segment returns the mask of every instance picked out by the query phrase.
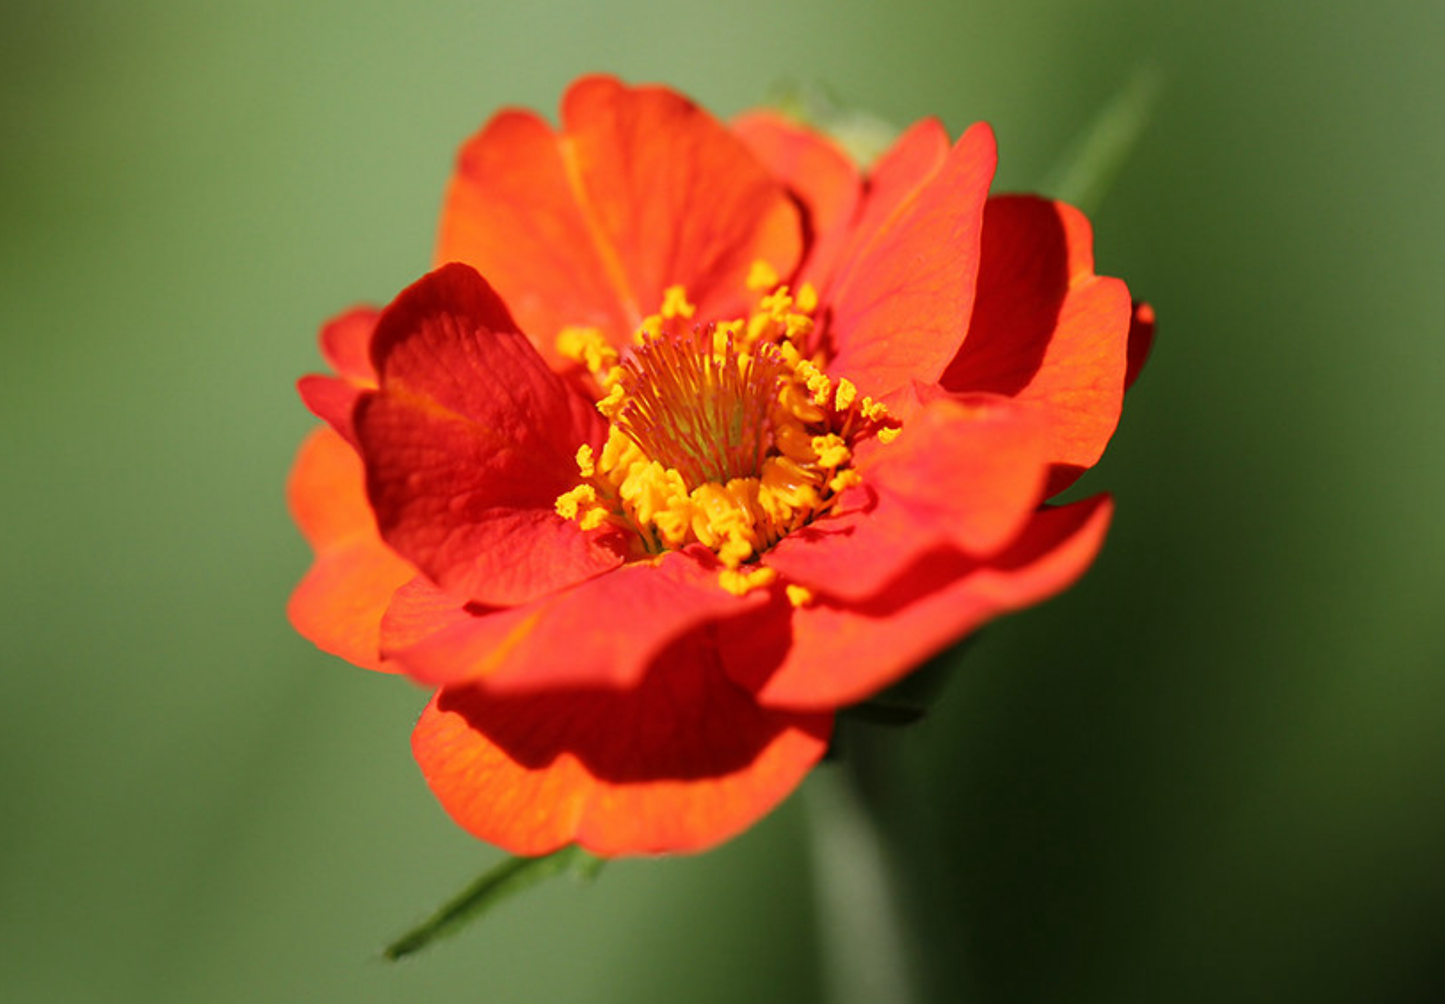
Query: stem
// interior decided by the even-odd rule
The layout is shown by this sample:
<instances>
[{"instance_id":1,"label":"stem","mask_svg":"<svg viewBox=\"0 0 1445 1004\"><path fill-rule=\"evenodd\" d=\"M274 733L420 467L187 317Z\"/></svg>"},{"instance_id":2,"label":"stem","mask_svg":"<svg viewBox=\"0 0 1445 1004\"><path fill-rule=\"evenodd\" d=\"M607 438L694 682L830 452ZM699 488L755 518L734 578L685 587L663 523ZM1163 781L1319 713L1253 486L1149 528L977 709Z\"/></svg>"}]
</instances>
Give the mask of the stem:
<instances>
[{"instance_id":1,"label":"stem","mask_svg":"<svg viewBox=\"0 0 1445 1004\"><path fill-rule=\"evenodd\" d=\"M806 788L812 803L814 882L826 999L834 1004L917 1004L919 975L915 964L917 942L906 926L907 913L897 867L876 817L862 797L849 763L833 763L816 772Z\"/></svg>"}]
</instances>

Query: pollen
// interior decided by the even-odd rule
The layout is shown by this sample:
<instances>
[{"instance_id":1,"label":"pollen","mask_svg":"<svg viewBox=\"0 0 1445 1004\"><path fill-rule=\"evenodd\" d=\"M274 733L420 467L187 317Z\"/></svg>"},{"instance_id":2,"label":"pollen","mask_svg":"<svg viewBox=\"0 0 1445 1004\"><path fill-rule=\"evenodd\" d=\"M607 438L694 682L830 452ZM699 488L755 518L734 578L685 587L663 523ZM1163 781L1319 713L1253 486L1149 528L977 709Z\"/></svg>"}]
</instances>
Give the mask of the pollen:
<instances>
[{"instance_id":1,"label":"pollen","mask_svg":"<svg viewBox=\"0 0 1445 1004\"><path fill-rule=\"evenodd\" d=\"M830 512L843 491L863 481L851 464L859 441L896 435L899 423L846 379L833 380L804 352L818 303L817 292L806 283L793 294L768 262L755 262L746 281L757 305L746 317L701 320L682 286L667 287L657 313L643 319L630 346L619 351L593 328L566 328L557 338L558 353L587 367L598 388L597 408L611 424L600 453L584 443L575 454L579 484L556 498L556 513L588 530L608 525L632 531L637 559L698 544L712 551L720 561L719 586L736 595L774 586L777 572L759 561L780 539ZM812 600L807 589L789 584L786 597L797 607Z\"/></svg>"}]
</instances>

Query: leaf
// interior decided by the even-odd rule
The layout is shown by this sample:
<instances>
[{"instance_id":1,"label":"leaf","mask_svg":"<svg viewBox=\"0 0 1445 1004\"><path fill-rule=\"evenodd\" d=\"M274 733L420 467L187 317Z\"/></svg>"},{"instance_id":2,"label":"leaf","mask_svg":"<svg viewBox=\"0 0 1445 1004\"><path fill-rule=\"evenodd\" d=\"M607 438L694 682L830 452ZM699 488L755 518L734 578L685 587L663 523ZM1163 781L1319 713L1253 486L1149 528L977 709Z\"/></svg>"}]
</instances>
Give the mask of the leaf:
<instances>
[{"instance_id":1,"label":"leaf","mask_svg":"<svg viewBox=\"0 0 1445 1004\"><path fill-rule=\"evenodd\" d=\"M429 918L386 947L383 954L388 961L394 961L417 952L439 939L453 935L507 898L547 879L569 872L583 880L590 881L596 877L605 862L574 845L570 845L550 854L537 857L512 857L493 868L440 908Z\"/></svg>"},{"instance_id":2,"label":"leaf","mask_svg":"<svg viewBox=\"0 0 1445 1004\"><path fill-rule=\"evenodd\" d=\"M1146 63L1137 68L1126 84L1095 116L1067 153L1055 167L1042 187L1043 191L1092 215L1138 145L1152 114L1162 87L1162 74L1156 66Z\"/></svg>"}]
</instances>

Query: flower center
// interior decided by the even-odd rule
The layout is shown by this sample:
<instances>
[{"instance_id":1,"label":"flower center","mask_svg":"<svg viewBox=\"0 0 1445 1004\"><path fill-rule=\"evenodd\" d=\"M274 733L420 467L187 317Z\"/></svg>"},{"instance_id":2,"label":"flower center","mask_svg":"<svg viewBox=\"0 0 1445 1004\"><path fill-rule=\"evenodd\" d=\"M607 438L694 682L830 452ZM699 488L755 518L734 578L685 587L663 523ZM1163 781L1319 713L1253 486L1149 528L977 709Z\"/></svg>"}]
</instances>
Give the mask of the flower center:
<instances>
[{"instance_id":1,"label":"flower center","mask_svg":"<svg viewBox=\"0 0 1445 1004\"><path fill-rule=\"evenodd\" d=\"M812 328L816 296L806 284L794 298L767 265L756 265L748 284L761 298L747 319L693 324L694 309L679 286L667 290L660 312L645 320L626 359L595 329L567 329L558 336L559 352L587 367L603 392L597 407L612 423L600 457L586 444L577 451L580 483L557 499L556 512L590 529L610 522L633 531L643 555L699 543L714 551L725 565L721 585L739 594L772 581L773 570L751 564L782 537L831 510L841 492L861 479L851 465L855 443L875 436L886 442L898 433L898 424L880 404L859 396L849 380L830 380L813 361L803 358L798 344Z\"/></svg>"}]
</instances>

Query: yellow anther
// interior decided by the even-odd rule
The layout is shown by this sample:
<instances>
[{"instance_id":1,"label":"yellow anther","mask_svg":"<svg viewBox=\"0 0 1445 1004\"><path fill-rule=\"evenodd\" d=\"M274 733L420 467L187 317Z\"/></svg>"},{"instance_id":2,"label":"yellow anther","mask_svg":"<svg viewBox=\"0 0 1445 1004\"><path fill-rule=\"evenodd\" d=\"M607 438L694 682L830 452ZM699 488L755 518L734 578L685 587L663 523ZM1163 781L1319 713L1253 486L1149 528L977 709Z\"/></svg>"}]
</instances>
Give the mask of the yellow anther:
<instances>
[{"instance_id":1,"label":"yellow anther","mask_svg":"<svg viewBox=\"0 0 1445 1004\"><path fill-rule=\"evenodd\" d=\"M765 260L759 259L752 263L746 282L747 288L752 291L772 290L779 282L780 277L772 265Z\"/></svg>"},{"instance_id":2,"label":"yellow anther","mask_svg":"<svg viewBox=\"0 0 1445 1004\"><path fill-rule=\"evenodd\" d=\"M580 474L584 479L593 477L595 473L595 455L591 446L584 443L577 450L575 458Z\"/></svg>"},{"instance_id":3,"label":"yellow anther","mask_svg":"<svg viewBox=\"0 0 1445 1004\"><path fill-rule=\"evenodd\" d=\"M557 498L555 504L555 512L564 519L577 519L580 512L585 512L597 503L597 495L595 489L590 485L582 484L564 493Z\"/></svg>"},{"instance_id":4,"label":"yellow anther","mask_svg":"<svg viewBox=\"0 0 1445 1004\"><path fill-rule=\"evenodd\" d=\"M886 427L878 430L876 436L879 442L886 445L892 442L899 436L902 431L901 427Z\"/></svg>"},{"instance_id":5,"label":"yellow anther","mask_svg":"<svg viewBox=\"0 0 1445 1004\"><path fill-rule=\"evenodd\" d=\"M737 569L729 568L719 573L719 582L723 589L737 596L742 596L754 589L769 585L778 578L776 570L768 567L762 567L750 572L743 572Z\"/></svg>"},{"instance_id":6,"label":"yellow anther","mask_svg":"<svg viewBox=\"0 0 1445 1004\"><path fill-rule=\"evenodd\" d=\"M788 599L792 606L800 608L811 602L814 597L812 591L800 585L794 584L786 584L785 591Z\"/></svg>"},{"instance_id":7,"label":"yellow anther","mask_svg":"<svg viewBox=\"0 0 1445 1004\"><path fill-rule=\"evenodd\" d=\"M846 411L853 403L857 395L856 386L846 378L840 378L836 389L835 400L835 408L839 411Z\"/></svg>"},{"instance_id":8,"label":"yellow anther","mask_svg":"<svg viewBox=\"0 0 1445 1004\"><path fill-rule=\"evenodd\" d=\"M582 364L595 376L616 365L619 357L617 351L606 340L601 330L594 327L569 326L562 329L555 341L557 351L567 359Z\"/></svg>"},{"instance_id":9,"label":"yellow anther","mask_svg":"<svg viewBox=\"0 0 1445 1004\"><path fill-rule=\"evenodd\" d=\"M772 293L762 298L759 305L759 310L766 313L779 322L785 321L794 303L787 286L780 286Z\"/></svg>"},{"instance_id":10,"label":"yellow anther","mask_svg":"<svg viewBox=\"0 0 1445 1004\"><path fill-rule=\"evenodd\" d=\"M817 463L822 467L830 469L840 467L851 458L851 452L842 437L832 433L824 435L812 437L810 444L817 457Z\"/></svg>"},{"instance_id":11,"label":"yellow anther","mask_svg":"<svg viewBox=\"0 0 1445 1004\"><path fill-rule=\"evenodd\" d=\"M797 292L795 307L805 314L810 314L818 307L818 294L816 289L810 282L804 282Z\"/></svg>"},{"instance_id":12,"label":"yellow anther","mask_svg":"<svg viewBox=\"0 0 1445 1004\"><path fill-rule=\"evenodd\" d=\"M865 396L859 406L859 410L863 417L871 420L882 421L890 416L885 406L869 397Z\"/></svg>"},{"instance_id":13,"label":"yellow anther","mask_svg":"<svg viewBox=\"0 0 1445 1004\"><path fill-rule=\"evenodd\" d=\"M845 469L838 472L829 482L829 489L835 494L839 494L846 489L862 483L862 476L854 469Z\"/></svg>"},{"instance_id":14,"label":"yellow anther","mask_svg":"<svg viewBox=\"0 0 1445 1004\"><path fill-rule=\"evenodd\" d=\"M675 285L667 288L664 292L664 297L660 312L661 318L670 319L678 318L689 319L695 315L696 307L687 300L684 287L680 285Z\"/></svg>"}]
</instances>

